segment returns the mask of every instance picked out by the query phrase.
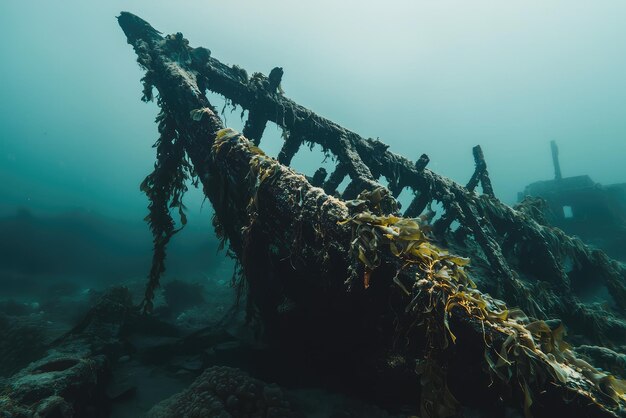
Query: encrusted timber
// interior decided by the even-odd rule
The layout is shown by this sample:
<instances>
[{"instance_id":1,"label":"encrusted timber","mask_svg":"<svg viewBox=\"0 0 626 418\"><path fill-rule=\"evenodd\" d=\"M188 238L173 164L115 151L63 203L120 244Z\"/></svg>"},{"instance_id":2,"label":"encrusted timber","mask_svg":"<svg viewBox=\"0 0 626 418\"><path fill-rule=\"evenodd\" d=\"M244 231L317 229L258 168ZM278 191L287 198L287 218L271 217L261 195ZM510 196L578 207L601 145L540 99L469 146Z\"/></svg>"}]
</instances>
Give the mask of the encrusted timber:
<instances>
[{"instance_id":1,"label":"encrusted timber","mask_svg":"<svg viewBox=\"0 0 626 418\"><path fill-rule=\"evenodd\" d=\"M211 107L202 92L206 88L222 95L248 111L258 127L260 120L269 120L298 137L320 145L335 154L339 162L337 169L329 178L327 191L332 191L341 180L337 176L349 175L352 181L344 193L344 198L354 198L361 190L381 187L374 179L384 176L396 185L396 196L404 186L417 191L428 199L422 199L423 203L434 200L442 202L446 210L463 220L468 219L473 226L472 230L493 268L498 273L494 276L502 283L501 288L511 290L506 298L536 314L535 310L525 297L518 282L503 259L497 240L490 238L478 221L472 203L474 195L460 185L425 168L421 158L417 164L387 150L388 146L378 140L366 139L315 113L296 103L262 83L250 82L240 67L230 67L211 57L209 52L203 54L193 53L203 48L193 49L182 43L179 47L186 51L184 55L190 57L183 62L189 74L183 76L177 72L178 81L171 79L176 83L186 83L192 80L197 81L190 94L198 100L196 106ZM140 64L144 65L153 59L147 56L141 43L161 40L160 34L146 24L142 23L130 31L129 40L142 38L136 47L139 57ZM161 56L178 59L182 54L169 48L160 52ZM190 106L179 106L171 110L177 112L191 112ZM154 70L148 69L149 80L155 79ZM209 132L200 124L195 130ZM465 202L461 211L457 201ZM161 98L166 93L160 90ZM259 143L259 138L255 138L255 143ZM197 168L199 175L203 171Z\"/></svg>"},{"instance_id":2,"label":"encrusted timber","mask_svg":"<svg viewBox=\"0 0 626 418\"><path fill-rule=\"evenodd\" d=\"M385 247L380 248L381 268L372 272L377 283L365 291L358 283L351 293L347 293L344 281L355 267L359 275L363 274L362 266L355 265L350 253L350 243L353 237L349 226L340 224L349 216L349 211L343 201L327 195L320 188L312 187L302 175L263 156L261 166L272 173L258 188L240 186L249 182L249 173L233 167L251 165L259 155L252 151L245 137L235 137L219 147L211 156L212 172L221 177L221 184L229 190L237 190L235 199L257 201L250 220L250 212L236 224L250 223L245 234L253 234L254 245L251 241L243 248L242 259L246 264L247 277L252 292L261 290L263 297L259 300L261 315L266 321L279 321L278 308L284 297L291 298L299 308L311 312L320 308L320 297L325 301L344 299L362 311L353 313L357 317L376 318L377 325L389 329L393 321L388 310L381 310L381 305L389 309L388 303L378 304L382 300L391 299L394 304L407 303L393 279L406 283L413 281L421 274L417 268L403 267L402 262ZM525 394L516 383L504 384L500 382L492 387L486 384L483 341L487 338L493 348L500 347L510 335L501 327L479 321L461 307L450 310L449 324L457 338L457 343L443 349L439 355L454 362L455 370L448 370L447 380L453 388L457 379L473 389L453 393L459 400L470 402L479 407L497 403L497 399L518 407ZM529 387L537 409L533 411L535 417L550 416L558 410L572 417L607 417L616 416L613 412L588 397L591 393L597 399L603 396L592 384L578 381L570 386L548 377L547 381ZM430 339L427 327L416 327L407 339L412 341L403 352L422 358L421 344ZM412 303L426 307L431 300L429 292L424 291L415 296ZM536 364L535 372L549 377L549 365L545 362ZM435 310L413 320L419 322L429 315L437 316L442 313ZM376 340L379 329L368 327L372 340ZM330 323L320 325L332 328ZM300 326L310 325L304 321Z\"/></svg>"},{"instance_id":3,"label":"encrusted timber","mask_svg":"<svg viewBox=\"0 0 626 418\"><path fill-rule=\"evenodd\" d=\"M211 107L203 94L205 87L250 110L255 120L271 120L288 131L292 139L305 138L335 153L339 160L338 166L323 187L331 194L347 173L353 180L345 195L352 198L359 190L375 187L372 177L386 176L394 186L394 196L404 187L409 187L420 193L410 208L418 208L411 216L417 216L431 200L441 201L450 220L457 219L475 238L491 267L493 279L496 283L496 296L525 309L529 314L541 318L561 317L569 319L567 324L574 328L580 324L591 323L597 319L589 309L579 309L580 303L569 291L569 280L564 267L569 256L558 250L560 244L545 239L544 227L529 226L529 218L488 196L478 196L456 183L425 168L425 164L414 164L405 158L389 152L382 142L361 137L293 102L274 89L268 89L264 83L251 82L239 67L228 67L210 56L210 52L202 48L189 48L181 34L172 36L159 54L183 63L189 73L178 73L164 86L192 83L190 98L200 107ZM523 259L540 255L545 261L541 273L530 271L530 278L539 282L547 282L558 288L561 302L557 304L545 304L543 309L539 307L525 285L517 279L517 272L524 272L525 267L510 263L501 246L505 240L509 246L522 249L516 257ZM619 307L623 309L626 305L625 289L621 269L605 262L605 257L584 250L577 260L606 283ZM148 67L152 61L147 44L162 37L144 22L137 25L129 35L129 39L136 38L141 41L136 45L140 63L147 61ZM624 336L624 328L620 320L612 317L610 329L594 328L598 334L594 341L621 340ZM202 122L186 128L211 137L214 133ZM206 160L205 149L198 148L186 150L197 161ZM176 113L185 120L190 106L172 106L166 110ZM235 234L227 234L236 253L242 247ZM196 170L200 177L208 176L204 167L196 165ZM223 201L225 214L231 209L232 201ZM147 82L155 77L155 69L150 69L146 77ZM562 316L564 312L575 312L576 318ZM241 210L245 205L239 204L232 210ZM256 143L262 134L258 128ZM246 225L226 226L238 229ZM523 234L509 233L524 230ZM162 98L166 92L160 90Z\"/></svg>"},{"instance_id":4,"label":"encrusted timber","mask_svg":"<svg viewBox=\"0 0 626 418\"><path fill-rule=\"evenodd\" d=\"M310 142L318 144L336 155L340 163L349 165L351 175L368 180L372 178L377 179L382 175L395 184L399 190L406 187L429 194L432 200L438 200L446 204L446 197L451 192L456 196L461 196L470 203L472 195L467 189L426 168L388 150L388 146L381 141L363 137L325 118L298 104L277 91L268 90L262 83L251 83L242 73L242 69L235 66L228 66L216 59L209 56L205 62L191 62L190 66L197 75L202 78L202 85L211 91L219 94L252 113L255 119L263 119L272 122L290 132L306 133L303 137ZM483 181L484 171L480 171L480 181Z\"/></svg>"},{"instance_id":5,"label":"encrusted timber","mask_svg":"<svg viewBox=\"0 0 626 418\"><path fill-rule=\"evenodd\" d=\"M405 186L418 193L414 206L421 211L429 201L438 201L442 203L446 212L447 226L455 219L460 220L476 239L496 274L500 291L498 296L525 308L531 313L541 317L554 315L555 311L543 313L538 307L527 300L528 292L515 277L500 245L504 233L499 231L519 227L529 222L526 217L495 199L480 147L473 148L477 165L477 178L483 185L486 195L477 202L473 192L455 182L388 150L388 146L379 140L367 139L356 134L298 104L275 89L269 89L262 83L249 82L244 71L240 67L226 65L209 55L205 61L191 61L190 66L204 87L225 97L233 103L247 109L256 120L267 120L292 133L298 133L298 137L319 145L335 154L339 162L336 174L341 177L344 172L350 175L354 185L343 198L354 198L358 191L377 186L371 181L382 176L387 177L396 197ZM524 226L539 253L543 252L549 261L546 273L534 277L539 280L557 283L567 291L570 282L564 272L565 257L557 251L552 243L546 241L541 230L537 233ZM626 289L618 271L604 262L604 257L583 250L584 262L594 269L611 290L619 307L626 310ZM498 220L498 232L495 236L492 231L497 231L490 224L491 220Z\"/></svg>"},{"instance_id":6,"label":"encrusted timber","mask_svg":"<svg viewBox=\"0 0 626 418\"><path fill-rule=\"evenodd\" d=\"M261 154L243 137L235 135L217 146L212 140L223 125L196 82L197 74L179 59L173 59L164 54L165 40L144 21L124 12L118 20L139 56L139 63L148 71L153 85L159 90L161 104L175 119L187 152L233 247L251 275L246 277L251 287L262 288L265 295L258 309L270 316L275 315L280 296L288 295L298 303L319 311L320 303L326 304L322 309L333 316L332 305L326 302L331 298L361 298L355 317L381 315L389 328L393 322L387 297L391 294L403 295L392 280L397 271L401 282L411 283L418 273L415 268L403 268L401 261L386 248L380 249L383 268L373 274L374 283L369 290L357 289L347 297L344 281L355 266L350 253L351 227L339 223L349 217L348 209L343 202L325 194L321 189L312 187L303 176ZM507 340L508 334L487 323L480 323L464 309L455 306L450 312L449 324L466 347L458 346L455 352L459 367L449 371L449 382L462 376L482 401L491 402L498 398L524 399L518 385L490 388L481 374L476 372L484 362L482 343L487 332L495 348ZM615 416L613 412L594 402L577 387L570 387L551 380L545 387L532 387L535 403L543 406L547 412L560 411L571 416ZM203 117L196 121L190 117L190 111L204 108ZM416 295L426 306L429 302L428 291ZM549 376L548 363L537 364ZM597 392L589 382L584 388L591 393ZM428 341L428 335L422 335L417 341ZM372 320L370 330L373 334L377 328ZM384 303L376 305L371 301L382 299ZM327 296L322 303L316 296ZM259 183L257 175L265 179Z\"/></svg>"},{"instance_id":7,"label":"encrusted timber","mask_svg":"<svg viewBox=\"0 0 626 418\"><path fill-rule=\"evenodd\" d=\"M230 67L209 56L206 62L193 62L190 67L203 79L202 84L208 89L225 97L233 103L249 111L255 120L261 119L272 122L289 132L298 132L303 140L318 144L324 149L330 151L336 156L342 171L349 175L352 181L358 183L352 190L372 189L381 186L375 180L382 175L391 180L402 180L401 188L414 186L421 189L424 182L416 175L421 169L405 158L387 151L388 146L378 140L366 139L315 113L286 97L279 92L268 90L264 84L248 82L247 76L242 74L242 69L236 66ZM355 194L343 198L355 198Z\"/></svg>"},{"instance_id":8,"label":"encrusted timber","mask_svg":"<svg viewBox=\"0 0 626 418\"><path fill-rule=\"evenodd\" d=\"M624 319L624 309L626 309L626 271L620 263L611 259L602 251L585 245L579 238L569 236L559 229L539 222L527 213L506 206L494 207L490 199L482 196L475 200L478 211L494 228L494 233L502 237L501 245L505 250L506 256L518 260L513 264L516 269L546 282L558 300L553 297L542 298L542 292L534 292L533 297L541 303L550 314L564 320L567 325L582 332L601 344L620 345L626 338L626 329ZM581 302L573 289L571 275L576 280L605 285L618 309L611 311L598 311L596 306L588 306ZM533 264L518 265L531 259Z\"/></svg>"},{"instance_id":9,"label":"encrusted timber","mask_svg":"<svg viewBox=\"0 0 626 418\"><path fill-rule=\"evenodd\" d=\"M332 122L319 116L272 89L268 89L266 84L249 82L239 67L230 67L209 56L205 62L192 62L191 67L202 80L202 85L212 91L222 95L235 104L250 112L247 125L259 125L259 120L273 122L291 134L295 133L300 141L304 140L318 144L324 149L333 153L353 184L347 188L348 194L343 197L354 198L361 191L365 189L371 190L380 186L375 180L381 173L373 171L369 159L365 157L374 147L379 150L388 146L376 141L365 140L355 133L347 130ZM255 143L261 141L255 139Z\"/></svg>"},{"instance_id":10,"label":"encrusted timber","mask_svg":"<svg viewBox=\"0 0 626 418\"><path fill-rule=\"evenodd\" d=\"M495 199L482 152L479 146L473 148L476 169L474 182L481 181L485 195L477 196L473 191L399 155L392 153L383 142L362 137L294 102L279 91L268 89L261 83L248 82L242 75L240 68L228 66L210 56L205 63L192 63L192 67L206 82L206 88L249 110L254 117L268 120L308 141L318 144L335 154L339 162L337 173L340 178L344 172L351 176L353 187L349 187L343 198L354 198L360 190L375 187L371 180L383 176L388 179L394 196L398 195L403 188L408 187L418 194L412 207L418 207L417 212L421 212L429 201L440 201L446 211L440 223L435 225L435 231L442 235L456 218L470 231L481 248L494 273L493 277L497 284L497 296L522 307L536 317L547 318L565 311L575 311L582 321L589 321L587 309L575 309L580 303L570 290L570 280L566 272L566 265L573 256L578 266L583 266L589 277L597 277L606 284L617 306L622 310L626 309L626 287L624 283L625 271L602 253L591 249L581 242L572 245L572 239L564 234L555 233L550 227L538 225L526 216ZM551 283L561 290L563 301L561 309L544 311L530 297L530 292L516 277L514 270L521 268L508 262L500 243L512 235L517 241L509 244L520 249L519 258L527 258L542 254L544 270L539 274L531 272L534 279ZM616 340L622 340L626 330L613 320L619 330L614 336ZM509 234L513 230L521 231L525 234ZM326 191L335 191L331 185ZM414 217L420 213L410 213Z\"/></svg>"}]
</instances>

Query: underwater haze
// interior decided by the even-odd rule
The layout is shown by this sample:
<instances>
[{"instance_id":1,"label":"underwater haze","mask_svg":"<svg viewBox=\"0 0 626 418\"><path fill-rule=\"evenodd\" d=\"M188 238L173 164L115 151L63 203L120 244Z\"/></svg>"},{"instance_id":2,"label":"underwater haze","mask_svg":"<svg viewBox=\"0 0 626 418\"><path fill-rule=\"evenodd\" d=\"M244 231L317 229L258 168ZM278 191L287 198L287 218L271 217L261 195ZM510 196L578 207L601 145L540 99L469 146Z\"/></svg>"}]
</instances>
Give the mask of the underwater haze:
<instances>
[{"instance_id":1,"label":"underwater haze","mask_svg":"<svg viewBox=\"0 0 626 418\"><path fill-rule=\"evenodd\" d=\"M470 1L315 2L253 1L109 1L105 2L5 0L0 6L0 23L5 33L0 41L2 93L0 99L0 214L11 214L21 207L43 214L78 208L125 220L143 219L146 203L137 186L153 166L156 105L139 102L141 72L115 18L122 9L138 14L164 32L182 31L192 45L208 47L220 61L267 74L274 66L284 67L283 88L291 99L367 137L379 138L391 146L391 150L413 159L426 152L431 158L431 168L464 184L473 172L472 146L482 144L497 197L511 204L527 183L553 177L548 141L559 143L563 176L587 174L599 183L614 183L626 180L626 24L626 3L619 1ZM199 192L187 199L192 227L208 220L211 209L207 203L201 217ZM316 168L319 155L310 156L316 161L297 161L305 171ZM241 126L238 110L226 117L230 125Z\"/></svg>"}]
</instances>

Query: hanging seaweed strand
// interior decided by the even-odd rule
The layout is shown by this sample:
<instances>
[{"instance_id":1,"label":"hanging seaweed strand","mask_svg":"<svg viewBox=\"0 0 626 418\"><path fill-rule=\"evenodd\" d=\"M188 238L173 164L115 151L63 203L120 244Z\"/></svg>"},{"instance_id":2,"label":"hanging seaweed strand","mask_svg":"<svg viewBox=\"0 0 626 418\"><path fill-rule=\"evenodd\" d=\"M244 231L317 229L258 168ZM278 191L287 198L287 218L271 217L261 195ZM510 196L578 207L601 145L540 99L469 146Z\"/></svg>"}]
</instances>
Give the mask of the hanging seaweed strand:
<instances>
[{"instance_id":1,"label":"hanging seaweed strand","mask_svg":"<svg viewBox=\"0 0 626 418\"><path fill-rule=\"evenodd\" d=\"M144 298L141 304L144 313L152 312L155 290L159 287L160 278L165 269L166 247L171 238L186 225L187 221L184 211L186 209L182 201L183 194L188 190L187 181L194 176L193 169L187 160L183 145L174 119L169 113L163 103L158 103L162 109L156 119L160 136L154 145L157 153L153 172L145 178L140 187L149 199L149 213L145 219L149 224L153 237L153 256ZM171 209L177 209L180 217L181 226L177 228L171 214Z\"/></svg>"}]
</instances>

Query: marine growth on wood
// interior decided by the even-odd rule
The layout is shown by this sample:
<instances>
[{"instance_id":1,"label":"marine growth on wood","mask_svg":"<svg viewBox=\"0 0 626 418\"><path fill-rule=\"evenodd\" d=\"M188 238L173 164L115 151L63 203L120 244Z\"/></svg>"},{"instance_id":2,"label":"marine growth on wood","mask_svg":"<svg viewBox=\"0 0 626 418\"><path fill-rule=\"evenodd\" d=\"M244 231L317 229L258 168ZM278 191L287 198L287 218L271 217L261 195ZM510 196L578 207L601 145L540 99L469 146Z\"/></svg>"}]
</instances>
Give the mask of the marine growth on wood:
<instances>
[{"instance_id":1,"label":"marine growth on wood","mask_svg":"<svg viewBox=\"0 0 626 418\"><path fill-rule=\"evenodd\" d=\"M346 347L346 362L357 362L374 381L384 379L387 389L402 395L422 417L454 416L466 407L492 411L509 407L517 408L527 416L624 416L626 403L623 369L610 373L594 367L590 350L578 353L573 344L617 349L625 343L626 269L603 253L549 225L541 218L540 201L528 199L514 209L500 202L494 193L481 147L474 147L475 172L465 187L428 169L429 156L421 155L416 162L391 152L383 142L358 135L288 99L280 86L283 68L273 68L268 76L221 63L205 47L192 48L181 33L164 36L137 16L123 12L118 20L146 73L143 79L143 100L152 100L154 90L161 110L155 168L141 186L150 199L148 220L154 235L154 258L143 307L148 311L165 265L166 245L177 229L169 211L176 209L185 225L183 198L188 180L200 185L215 209L214 228L241 265L240 285L245 291L250 315L263 324L268 339L278 344L300 334L322 347ZM301 144L319 145L337 164L330 176L322 167L310 179L288 167L296 153L306 151ZM206 94L207 90L221 95L248 113L243 133L226 128ZM580 281L607 288L613 300L605 306L582 302L576 290ZM268 121L283 129L283 146L276 159L263 153L263 133ZM416 197L402 213L396 198L407 187ZM433 222L432 203L442 205L444 213ZM337 188L348 177L348 185L342 193ZM415 384L407 388L407 374Z\"/></svg>"}]
</instances>

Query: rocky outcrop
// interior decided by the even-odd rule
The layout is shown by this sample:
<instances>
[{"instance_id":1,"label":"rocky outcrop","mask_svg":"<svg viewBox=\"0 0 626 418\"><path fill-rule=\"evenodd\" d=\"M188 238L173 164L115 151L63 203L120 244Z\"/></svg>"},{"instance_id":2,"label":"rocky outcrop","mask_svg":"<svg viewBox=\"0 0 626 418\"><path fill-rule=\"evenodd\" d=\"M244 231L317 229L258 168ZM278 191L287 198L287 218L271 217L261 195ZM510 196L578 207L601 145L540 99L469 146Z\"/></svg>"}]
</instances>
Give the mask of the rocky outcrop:
<instances>
[{"instance_id":1,"label":"rocky outcrop","mask_svg":"<svg viewBox=\"0 0 626 418\"><path fill-rule=\"evenodd\" d=\"M188 389L160 403L150 410L148 414L148 418L204 418L208 417L221 418L245 418L249 417L280 418L303 418L304 416L295 412L284 398L282 390L277 385L269 385L259 380L252 378L242 371L233 368L216 366L208 369L202 373Z\"/></svg>"},{"instance_id":2,"label":"rocky outcrop","mask_svg":"<svg viewBox=\"0 0 626 418\"><path fill-rule=\"evenodd\" d=\"M78 326L52 344L42 358L32 363L4 381L0 399L0 410L4 413L3 417L15 418L76 417L106 417L108 412L108 400L106 394L106 384L108 380L110 359L120 355L124 349L120 338L126 322L133 309L130 294L126 288L115 288L104 295Z\"/></svg>"}]
</instances>

